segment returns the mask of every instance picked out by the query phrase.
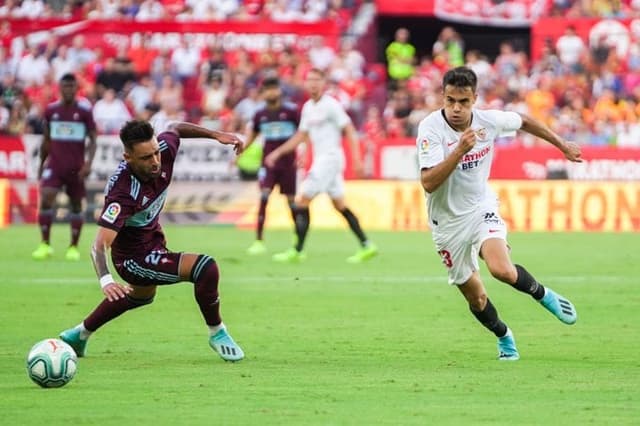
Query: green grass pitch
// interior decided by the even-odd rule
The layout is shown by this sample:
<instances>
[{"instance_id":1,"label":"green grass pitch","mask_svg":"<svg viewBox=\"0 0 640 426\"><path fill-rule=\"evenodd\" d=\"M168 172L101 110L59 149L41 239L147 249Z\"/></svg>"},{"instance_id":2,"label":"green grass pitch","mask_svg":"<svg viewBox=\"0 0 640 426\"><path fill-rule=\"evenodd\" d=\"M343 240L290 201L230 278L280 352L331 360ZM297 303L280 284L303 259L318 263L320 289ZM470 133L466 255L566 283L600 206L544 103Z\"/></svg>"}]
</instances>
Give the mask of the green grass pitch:
<instances>
[{"instance_id":1,"label":"green grass pitch","mask_svg":"<svg viewBox=\"0 0 640 426\"><path fill-rule=\"evenodd\" d=\"M516 363L497 362L495 338L475 321L458 292L446 284L446 276L428 233L372 233L382 254L367 264L351 266L344 261L356 248L354 237L346 232L311 230L308 240L308 261L300 265L277 265L268 257L248 258L243 252L254 236L251 232L219 227L166 226L170 248L211 254L220 264L222 312L229 330L248 355L240 364L224 363L208 346L206 332L189 283L160 288L154 304L123 315L94 334L73 382L60 389L40 389L27 378L24 363L30 345L78 323L102 298L87 252L96 227L86 226L82 238L83 260L77 264L62 261L69 230L65 224L53 228L55 258L38 264L29 258L37 243L37 228L21 225L0 231L0 328L0 411L3 424L28 425L388 425L634 425L640 420L640 294L638 290L640 241L637 234L510 234L513 260L523 264L540 280L575 302L579 316L576 326L563 325L530 298L483 275L490 296L505 321L514 331L522 358ZM267 230L266 239L271 253L287 248L292 238L291 232Z\"/></svg>"}]
</instances>

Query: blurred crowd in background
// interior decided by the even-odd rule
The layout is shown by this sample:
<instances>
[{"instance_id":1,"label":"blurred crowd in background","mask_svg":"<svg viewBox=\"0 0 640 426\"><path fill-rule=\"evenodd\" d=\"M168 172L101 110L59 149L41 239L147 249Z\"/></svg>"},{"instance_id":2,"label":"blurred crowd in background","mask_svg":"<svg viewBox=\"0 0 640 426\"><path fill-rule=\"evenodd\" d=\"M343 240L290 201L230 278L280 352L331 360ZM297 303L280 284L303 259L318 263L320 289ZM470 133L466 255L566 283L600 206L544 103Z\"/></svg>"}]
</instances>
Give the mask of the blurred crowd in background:
<instances>
[{"instance_id":1,"label":"blurred crowd in background","mask_svg":"<svg viewBox=\"0 0 640 426\"><path fill-rule=\"evenodd\" d=\"M529 114L549 124L566 138L587 145L640 146L640 40L635 39L623 57L606 38L594 45L576 35L571 27L559 38L546 40L541 57L533 62L527 52L504 40L496 58L488 58L482 51L465 49L465 40L452 25L443 29L428 53L418 55L408 29L398 28L393 41L385 48L385 63L368 63L350 36L342 39L337 48L324 44L321 39L307 50L294 49L248 53L242 50L226 51L214 44L198 49L186 34L176 49L155 48L150 34L146 34L134 45L121 48L114 56L86 47L82 34L65 43L52 36L44 43L24 46L19 50L9 42L0 44L0 132L10 134L41 133L43 108L58 97L57 81L64 73L75 72L80 82L80 95L92 102L99 133L114 135L125 121L133 117L149 119L158 126L168 120L185 119L218 129L241 132L262 103L259 88L264 77L279 76L287 99L300 105L305 100L304 75L311 67L326 70L329 90L348 110L367 145L386 137L415 137L418 121L441 106L441 82L443 73L452 66L469 65L479 76L479 108L502 108ZM113 0L69 1L7 0L0 7L0 17L61 17L141 20L202 18L216 20L264 18L280 22L338 20L348 23L359 1L337 0ZM618 1L554 1L549 6L550 15L574 16L625 17L640 16L640 0ZM536 145L535 139L504 139L498 143ZM0 22L0 40L9 40L7 20Z\"/></svg>"},{"instance_id":2,"label":"blurred crowd in background","mask_svg":"<svg viewBox=\"0 0 640 426\"><path fill-rule=\"evenodd\" d=\"M197 20L217 21L236 20L250 20L266 19L278 22L290 22L294 21L313 22L326 18L337 19L348 18L348 13L343 10L353 8L354 0L271 0L20 0L5 0L0 7L0 18L27 18L31 19L50 18L120 20L132 20L142 22L162 20L192 21Z\"/></svg>"}]
</instances>

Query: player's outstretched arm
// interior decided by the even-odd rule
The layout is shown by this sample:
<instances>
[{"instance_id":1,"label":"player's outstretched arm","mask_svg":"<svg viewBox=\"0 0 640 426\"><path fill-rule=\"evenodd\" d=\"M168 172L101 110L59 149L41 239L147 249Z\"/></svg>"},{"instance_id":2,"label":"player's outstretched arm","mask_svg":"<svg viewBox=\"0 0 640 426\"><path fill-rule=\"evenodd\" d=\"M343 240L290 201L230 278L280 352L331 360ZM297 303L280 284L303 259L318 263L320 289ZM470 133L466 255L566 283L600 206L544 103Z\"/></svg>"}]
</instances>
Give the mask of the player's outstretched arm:
<instances>
[{"instance_id":1,"label":"player's outstretched arm","mask_svg":"<svg viewBox=\"0 0 640 426\"><path fill-rule=\"evenodd\" d=\"M344 131L345 134L350 143L351 154L353 167L357 177L363 177L364 175L363 167L362 162L362 157L358 133L356 129L353 124L350 123L345 126Z\"/></svg>"},{"instance_id":2,"label":"player's outstretched arm","mask_svg":"<svg viewBox=\"0 0 640 426\"><path fill-rule=\"evenodd\" d=\"M105 227L99 226L97 235L92 246L91 253L92 261L103 292L109 301L119 300L132 290L130 286L117 284L114 280L108 269L108 253L117 235L117 231Z\"/></svg>"},{"instance_id":3,"label":"player's outstretched arm","mask_svg":"<svg viewBox=\"0 0 640 426\"><path fill-rule=\"evenodd\" d=\"M207 138L216 140L222 144L229 145L233 145L236 154L240 154L243 150L243 142L236 134L227 132L212 130L192 123L182 122L174 122L168 126L167 130L176 133L181 138Z\"/></svg>"},{"instance_id":4,"label":"player's outstretched arm","mask_svg":"<svg viewBox=\"0 0 640 426\"><path fill-rule=\"evenodd\" d=\"M566 141L560 136L543 123L531 117L524 114L520 114L522 118L522 123L521 130L538 137L550 143L558 148L565 156L569 160L575 162L582 162L580 146L573 142Z\"/></svg>"}]
</instances>

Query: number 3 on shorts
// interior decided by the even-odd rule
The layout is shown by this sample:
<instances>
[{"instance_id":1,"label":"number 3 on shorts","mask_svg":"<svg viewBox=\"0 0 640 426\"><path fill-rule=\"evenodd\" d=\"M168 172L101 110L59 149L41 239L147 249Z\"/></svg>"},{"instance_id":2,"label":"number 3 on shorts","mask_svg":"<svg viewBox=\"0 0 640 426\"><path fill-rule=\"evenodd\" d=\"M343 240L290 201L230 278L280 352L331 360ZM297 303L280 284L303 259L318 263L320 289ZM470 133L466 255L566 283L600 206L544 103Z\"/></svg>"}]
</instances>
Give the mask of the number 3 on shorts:
<instances>
[{"instance_id":1,"label":"number 3 on shorts","mask_svg":"<svg viewBox=\"0 0 640 426\"><path fill-rule=\"evenodd\" d=\"M441 250L437 253L441 256L443 264L448 268L452 268L452 261L450 252L446 250Z\"/></svg>"}]
</instances>

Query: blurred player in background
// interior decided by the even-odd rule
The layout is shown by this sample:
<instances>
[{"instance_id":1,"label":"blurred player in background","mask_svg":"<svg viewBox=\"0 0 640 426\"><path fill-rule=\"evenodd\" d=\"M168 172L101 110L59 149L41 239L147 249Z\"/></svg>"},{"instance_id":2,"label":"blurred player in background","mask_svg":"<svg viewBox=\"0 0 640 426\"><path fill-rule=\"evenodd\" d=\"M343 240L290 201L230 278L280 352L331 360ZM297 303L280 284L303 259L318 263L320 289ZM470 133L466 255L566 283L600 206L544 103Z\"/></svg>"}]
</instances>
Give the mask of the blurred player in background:
<instances>
[{"instance_id":1,"label":"blurred player in background","mask_svg":"<svg viewBox=\"0 0 640 426\"><path fill-rule=\"evenodd\" d=\"M64 74L59 83L61 99L47 106L45 113L43 139L40 149L40 164L39 168L40 188L40 198L38 220L41 236L41 243L32 254L33 259L40 260L48 258L54 253L50 243L50 231L54 219L56 198L59 191L64 187L69 198L70 210L71 241L65 256L67 260L79 260L80 254L77 247L83 223L82 204L86 195L85 180L91 171L91 167L96 150L96 129L90 103L81 101L76 98L78 87L76 77L72 74Z\"/></svg>"},{"instance_id":2,"label":"blurred player in background","mask_svg":"<svg viewBox=\"0 0 640 426\"><path fill-rule=\"evenodd\" d=\"M315 196L323 192L327 193L331 199L335 209L342 214L351 229L358 239L361 247L355 254L347 259L349 263L359 263L369 259L377 254L377 247L368 240L353 212L346 206L344 198L344 176L345 157L342 142L343 131L351 144L353 164L357 174L362 176L362 166L357 132L348 115L338 101L325 93L325 74L320 70L311 68L306 77L306 84L310 98L303 106L298 131L285 143L266 156L264 162L269 167L273 167L281 157L294 151L299 144L306 140L310 141L313 151L313 160L308 174L302 183L300 192L295 203L296 209L295 220L297 241L294 247L287 251L274 255L274 260L282 262L296 262L304 259L303 249L310 222L309 205Z\"/></svg>"},{"instance_id":3,"label":"blurred player in background","mask_svg":"<svg viewBox=\"0 0 640 426\"><path fill-rule=\"evenodd\" d=\"M267 251L263 241L263 233L266 216L266 210L269 197L275 185L279 186L280 192L286 196L294 222L295 220L294 199L296 191L296 179L297 169L295 152L292 151L278 158L272 168L264 163L264 157L280 146L296 133L299 122L299 113L293 106L288 106L283 104L281 87L277 78L266 78L262 84L262 94L267 106L258 111L251 122L246 140L245 150L249 148L260 135L264 139L263 156L263 161L258 173L258 180L260 188L260 199L257 219L256 240L247 250L248 254L257 255Z\"/></svg>"},{"instance_id":4,"label":"blurred player in background","mask_svg":"<svg viewBox=\"0 0 640 426\"><path fill-rule=\"evenodd\" d=\"M518 360L519 356L512 331L499 319L497 311L489 299L479 273L478 255L484 260L492 276L531 296L564 323L573 324L577 319L577 313L571 302L538 282L523 266L512 263L507 242L507 228L499 213L498 200L488 183L494 148L494 140L503 133L521 130L545 140L558 148L569 161L582 162L580 148L572 142L567 142L543 124L525 115L495 110L479 110L472 107L476 101L477 76L467 67L458 67L447 72L443 79L444 108L433 112L420 122L418 131L417 146L421 175L421 182L427 196L428 216L436 248L448 270L449 283L456 285L466 299L473 314L479 322L496 335L500 360Z\"/></svg>"},{"instance_id":5,"label":"blurred player in background","mask_svg":"<svg viewBox=\"0 0 640 426\"><path fill-rule=\"evenodd\" d=\"M129 310L152 303L156 292L156 286L188 281L194 282L194 295L209 330L209 345L226 361L238 361L244 357L244 353L227 332L220 315L220 301L218 295L219 270L215 260L208 255L170 251L166 246L165 237L159 222L159 216L166 199L175 161L182 138L210 138L227 145L232 145L238 154L242 149L242 143L235 135L206 129L189 123L171 123L166 130L155 137L153 128L147 121L129 121L119 132L124 146L124 159L107 184L104 207L98 222L98 231L92 247L92 260L102 291L106 297L82 323L61 333L60 338L72 346L80 358L85 355L87 342L90 335L103 325ZM118 284L109 272L108 251L117 271L126 284Z\"/></svg>"}]
</instances>

